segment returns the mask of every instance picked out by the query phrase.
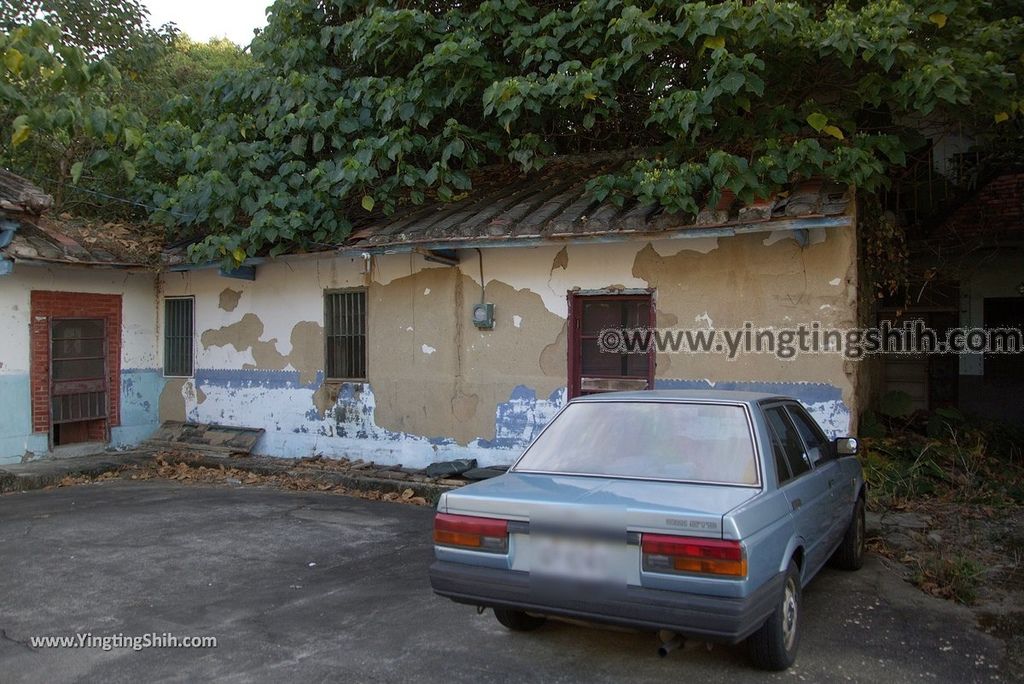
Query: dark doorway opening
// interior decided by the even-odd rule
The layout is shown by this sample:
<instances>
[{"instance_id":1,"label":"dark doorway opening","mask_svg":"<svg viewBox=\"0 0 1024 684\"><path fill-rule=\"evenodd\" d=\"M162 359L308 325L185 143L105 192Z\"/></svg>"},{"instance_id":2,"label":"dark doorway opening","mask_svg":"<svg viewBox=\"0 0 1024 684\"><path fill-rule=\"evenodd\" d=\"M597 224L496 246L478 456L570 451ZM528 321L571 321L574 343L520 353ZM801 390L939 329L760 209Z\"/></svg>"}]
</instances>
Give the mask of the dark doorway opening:
<instances>
[{"instance_id":1,"label":"dark doorway opening","mask_svg":"<svg viewBox=\"0 0 1024 684\"><path fill-rule=\"evenodd\" d=\"M984 357L984 376L986 385L997 387L1020 388L1024 383L1024 353L986 353ZM990 330L1002 328L1024 329L1024 297L1012 297L1008 298L985 298L984 303L984 327Z\"/></svg>"},{"instance_id":2,"label":"dark doorway opening","mask_svg":"<svg viewBox=\"0 0 1024 684\"><path fill-rule=\"evenodd\" d=\"M985 353L982 360L982 375L960 375L960 406L963 411L988 419L1020 424L1024 419L1024 403L1015 400L1024 390L1024 352L1015 353ZM1001 328L1024 328L1024 297L1003 297L999 298L984 298L983 303L983 326L990 331ZM991 338L990 343L996 344L996 340Z\"/></svg>"}]
</instances>

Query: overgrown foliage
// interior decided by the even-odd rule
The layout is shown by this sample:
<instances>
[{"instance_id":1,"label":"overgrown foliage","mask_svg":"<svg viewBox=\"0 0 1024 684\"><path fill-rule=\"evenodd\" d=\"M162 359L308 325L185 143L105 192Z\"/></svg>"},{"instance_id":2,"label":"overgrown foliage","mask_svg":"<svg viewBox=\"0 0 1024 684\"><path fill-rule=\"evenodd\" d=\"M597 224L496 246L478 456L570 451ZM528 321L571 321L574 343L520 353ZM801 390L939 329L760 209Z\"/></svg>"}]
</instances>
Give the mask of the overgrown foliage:
<instances>
[{"instance_id":1,"label":"overgrown foliage","mask_svg":"<svg viewBox=\"0 0 1024 684\"><path fill-rule=\"evenodd\" d=\"M434 0L276 0L266 29L252 44L255 67L226 71L207 96L169 106L159 127L148 130L134 160L146 202L162 207L155 215L179 235L206 236L191 254L195 260L223 259L227 264L258 254L336 243L347 235L354 220L434 197L445 201L471 188L470 170L491 162L513 162L528 170L539 167L552 154L635 148L638 161L590 183L593 197L658 204L669 210L692 213L728 188L745 200L771 193L790 181L815 175L851 184L870 194L924 141L916 131L922 121L967 128L982 143L1018 135L1022 118L1022 18L1013 0L873 0L851 3L810 0L728 0L724 2L491 0L454 3Z\"/></svg>"},{"instance_id":2,"label":"overgrown foliage","mask_svg":"<svg viewBox=\"0 0 1024 684\"><path fill-rule=\"evenodd\" d=\"M862 463L868 488L868 507L878 516L879 526L871 540L871 549L905 566L908 578L927 593L967 604L980 600L1019 602L1021 584L1017 576L1021 558L1020 522L1024 519L1024 453L1020 447L1024 434L1018 426L981 421L949 408L929 413L910 412L896 395L880 403L879 412L865 414L860 432L863 445Z\"/></svg>"},{"instance_id":3,"label":"overgrown foliage","mask_svg":"<svg viewBox=\"0 0 1024 684\"><path fill-rule=\"evenodd\" d=\"M0 72L1 120L8 133L0 142L3 161L53 192L59 207L67 208L64 192L68 182L78 182L84 175L92 186L107 189L133 179L136 174L133 158L142 141L148 123L139 112L116 97L121 90L121 73L108 59L90 59L80 47L65 44L58 29L43 22L36 22L0 36L0 54L4 59Z\"/></svg>"},{"instance_id":4,"label":"overgrown foliage","mask_svg":"<svg viewBox=\"0 0 1024 684\"><path fill-rule=\"evenodd\" d=\"M975 559L961 552L947 555L937 554L922 560L912 579L922 590L930 594L969 605L975 602L986 570L984 566Z\"/></svg>"},{"instance_id":5,"label":"overgrown foliage","mask_svg":"<svg viewBox=\"0 0 1024 684\"><path fill-rule=\"evenodd\" d=\"M96 7L76 2L45 3L47 21L35 20L20 26L9 16L0 15L0 23L14 27L0 36L0 124L7 133L0 140L0 162L42 185L55 196L58 210L107 218L146 218L138 203L132 203L152 181L138 178L135 160L143 139L155 130L168 103L203 95L213 77L228 69L245 67L251 59L230 42L195 43L167 28L159 32L148 26L144 11L131 0L125 0L123 8L102 19L95 13L119 3L111 0ZM122 25L114 19L127 17Z\"/></svg>"},{"instance_id":6,"label":"overgrown foliage","mask_svg":"<svg viewBox=\"0 0 1024 684\"><path fill-rule=\"evenodd\" d=\"M155 29L150 23L148 10L140 0L21 0L17 2L0 2L0 31L7 33L41 20L60 31L60 44L78 48L91 57L118 55L127 57L167 42L175 36L176 30L172 24Z\"/></svg>"},{"instance_id":7,"label":"overgrown foliage","mask_svg":"<svg viewBox=\"0 0 1024 684\"><path fill-rule=\"evenodd\" d=\"M996 422L986 422L965 416L955 409L939 409L934 412L909 414L898 410L886 415L886 403L882 402L881 413L867 412L863 417L860 431L865 443L863 463L866 480L872 493L871 502L875 508L904 507L911 501L927 499L968 504L999 506L1024 504L1024 453L1020 444L1024 434L1018 427Z\"/></svg>"},{"instance_id":8,"label":"overgrown foliage","mask_svg":"<svg viewBox=\"0 0 1024 684\"><path fill-rule=\"evenodd\" d=\"M436 197L445 200L470 187L467 171L487 162L509 160L530 170L554 153L639 148L645 152L636 164L591 183L593 197L632 198L691 213L728 187L744 200L769 193L796 177L823 176L871 190L883 183L891 166L903 163L907 150L921 142L912 125L922 115L990 130L999 119L1020 119L1021 21L1008 3L947 0L889 0L852 5L815 2L632 3L613 0L544 3L510 0L463 3L280 0L272 7L268 29L252 46L260 68L225 78L197 117L195 111L151 139L144 154L158 166L178 170L181 178L154 194L172 224L214 227L194 258L243 257L265 250L338 241L363 212Z\"/></svg>"},{"instance_id":9,"label":"overgrown foliage","mask_svg":"<svg viewBox=\"0 0 1024 684\"><path fill-rule=\"evenodd\" d=\"M874 299L882 299L893 295L901 290L906 282L908 274L909 250L905 234L893 213L884 211L878 196L865 193L859 200L857 222L861 248L861 261L867 283L871 288L870 296Z\"/></svg>"},{"instance_id":10,"label":"overgrown foliage","mask_svg":"<svg viewBox=\"0 0 1024 684\"><path fill-rule=\"evenodd\" d=\"M128 97L149 119L156 126L161 119L165 108L169 110L181 106L182 99L193 100L203 98L213 81L225 73L252 68L253 58L228 39L212 39L207 42L195 41L184 35L178 35L146 66L143 73L137 73L133 70L126 72L124 82L130 85Z\"/></svg>"}]
</instances>

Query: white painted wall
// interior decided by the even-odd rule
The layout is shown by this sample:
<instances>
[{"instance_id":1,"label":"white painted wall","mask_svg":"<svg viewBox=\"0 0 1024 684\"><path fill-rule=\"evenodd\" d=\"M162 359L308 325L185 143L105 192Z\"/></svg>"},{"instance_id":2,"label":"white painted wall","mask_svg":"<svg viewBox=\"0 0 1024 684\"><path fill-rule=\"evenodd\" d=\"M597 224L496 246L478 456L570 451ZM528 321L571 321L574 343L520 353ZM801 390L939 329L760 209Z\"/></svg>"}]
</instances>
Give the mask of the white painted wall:
<instances>
[{"instance_id":1,"label":"white painted wall","mask_svg":"<svg viewBox=\"0 0 1024 684\"><path fill-rule=\"evenodd\" d=\"M156 319L154 308L156 297L156 277L155 273L104 270L80 267L36 266L18 263L12 275L0 277L0 329L7 336L0 351L1 372L29 372L30 295L32 290L39 290L122 295L122 319L124 327L122 342L122 368L154 368L157 363L155 339Z\"/></svg>"},{"instance_id":2,"label":"white painted wall","mask_svg":"<svg viewBox=\"0 0 1024 684\"><path fill-rule=\"evenodd\" d=\"M48 436L31 432L30 357L31 291L38 290L122 295L122 373L121 406L122 427L112 430L113 446L129 446L146 437L156 424L156 400L158 393L153 384L157 362L156 274L147 272L133 272L69 266L38 266L18 263L12 274L0 278L0 419L0 464L19 461L28 451L39 457L48 450Z\"/></svg>"}]
</instances>

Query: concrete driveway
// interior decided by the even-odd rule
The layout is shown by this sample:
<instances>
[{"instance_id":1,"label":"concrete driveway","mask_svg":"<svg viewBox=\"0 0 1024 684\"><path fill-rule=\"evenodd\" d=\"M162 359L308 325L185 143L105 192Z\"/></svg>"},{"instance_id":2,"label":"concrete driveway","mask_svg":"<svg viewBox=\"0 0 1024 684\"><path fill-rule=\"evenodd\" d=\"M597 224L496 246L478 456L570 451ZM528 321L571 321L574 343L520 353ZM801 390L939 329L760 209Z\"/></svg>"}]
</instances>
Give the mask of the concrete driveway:
<instances>
[{"instance_id":1,"label":"concrete driveway","mask_svg":"<svg viewBox=\"0 0 1024 684\"><path fill-rule=\"evenodd\" d=\"M427 578L432 510L317 493L124 481L0 496L0 677L4 682L105 681L337 681L515 682L694 681L993 681L1000 680L1001 642L977 631L970 611L924 595L901 581L873 557L858 574L825 570L805 593L805 635L796 667L770 676L750 669L740 650L693 642L664 660L656 658L654 636L555 623L529 635L508 633L491 616L431 595ZM217 637L215 649L31 649L30 636L166 633Z\"/></svg>"}]
</instances>

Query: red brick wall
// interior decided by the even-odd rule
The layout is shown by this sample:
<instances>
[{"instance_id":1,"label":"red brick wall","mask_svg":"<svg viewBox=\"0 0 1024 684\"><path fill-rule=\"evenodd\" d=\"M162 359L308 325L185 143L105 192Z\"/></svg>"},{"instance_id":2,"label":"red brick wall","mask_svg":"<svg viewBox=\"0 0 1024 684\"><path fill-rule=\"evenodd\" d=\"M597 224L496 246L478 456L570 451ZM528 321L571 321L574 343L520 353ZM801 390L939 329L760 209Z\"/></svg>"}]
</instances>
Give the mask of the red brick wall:
<instances>
[{"instance_id":1,"label":"red brick wall","mask_svg":"<svg viewBox=\"0 0 1024 684\"><path fill-rule=\"evenodd\" d=\"M50 318L83 317L104 319L106 323L107 349L108 398L111 426L119 425L122 300L122 295L96 294L48 291L31 291L30 363L33 427L33 432L48 432L50 427L49 382ZM98 427L90 426L90 437L105 438L105 428L100 420Z\"/></svg>"},{"instance_id":2,"label":"red brick wall","mask_svg":"<svg viewBox=\"0 0 1024 684\"><path fill-rule=\"evenodd\" d=\"M965 239L984 237L995 237L1015 235L1019 237L1024 231L1024 173L1009 173L998 177L988 183L969 201L963 205L946 220L944 228L950 234Z\"/></svg>"},{"instance_id":3,"label":"red brick wall","mask_svg":"<svg viewBox=\"0 0 1024 684\"><path fill-rule=\"evenodd\" d=\"M107 436L106 421L101 420L87 421L87 441L96 442L102 442L107 440Z\"/></svg>"}]
</instances>

